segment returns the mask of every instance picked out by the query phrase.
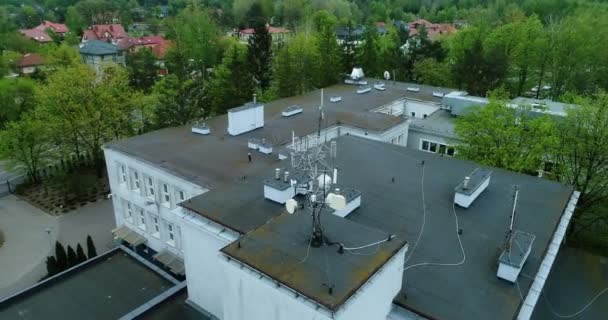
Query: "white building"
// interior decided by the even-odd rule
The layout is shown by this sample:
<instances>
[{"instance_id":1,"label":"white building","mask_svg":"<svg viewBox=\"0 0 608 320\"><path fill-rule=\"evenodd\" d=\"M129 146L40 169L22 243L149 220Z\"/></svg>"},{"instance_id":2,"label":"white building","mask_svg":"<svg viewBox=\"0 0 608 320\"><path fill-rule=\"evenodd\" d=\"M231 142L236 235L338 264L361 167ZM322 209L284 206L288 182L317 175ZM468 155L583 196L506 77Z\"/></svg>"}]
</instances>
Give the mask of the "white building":
<instances>
[{"instance_id":1,"label":"white building","mask_svg":"<svg viewBox=\"0 0 608 320\"><path fill-rule=\"evenodd\" d=\"M329 98L323 100L321 138L338 140L339 188L356 188L359 193L350 213L324 214L326 236L337 245L311 248L309 218L303 213L287 215L281 202L264 196L265 179L273 179L278 167L282 176L292 168L288 156L290 148L306 148L306 137L314 136L320 116L318 91L301 96L231 110L231 114L209 119L203 126L170 128L107 144L105 153L117 225L114 236L133 247L141 255L166 266L167 271L186 274L189 303L217 319L370 319L469 318L528 319L535 305L534 294L543 287L535 282L549 271L556 251L547 249L550 244L560 243L565 233L555 225L568 224L577 196L571 188L549 181L499 170L492 171L492 182L476 195L467 209L453 207L454 187L476 168L475 164L432 154L442 150L449 156L449 144L413 143L411 124L442 114L441 96L451 90L397 83L386 85L386 90L357 94L354 86L338 85L325 89L325 97L341 97L339 102L331 103ZM503 245L509 206L512 198L510 189L513 184L521 185L517 228L536 237L519 268L534 279L518 278L524 298L520 300L516 287L497 280L498 256L494 249ZM556 205L548 206L537 199L551 196ZM414 149L429 148L424 153L397 147L409 145ZM303 110L298 113L287 112L295 104ZM426 230L420 227L429 215ZM429 139L416 132L417 140ZM447 263L453 267L431 267Z\"/></svg>"}]
</instances>

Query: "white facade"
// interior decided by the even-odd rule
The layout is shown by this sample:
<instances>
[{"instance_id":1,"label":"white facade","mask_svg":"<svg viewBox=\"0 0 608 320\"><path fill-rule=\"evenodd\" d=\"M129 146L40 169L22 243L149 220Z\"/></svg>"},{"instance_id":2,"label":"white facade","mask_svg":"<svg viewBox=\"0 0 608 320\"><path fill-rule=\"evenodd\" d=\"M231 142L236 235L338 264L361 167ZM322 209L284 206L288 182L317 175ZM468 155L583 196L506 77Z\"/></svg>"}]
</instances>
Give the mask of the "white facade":
<instances>
[{"instance_id":1,"label":"white facade","mask_svg":"<svg viewBox=\"0 0 608 320\"><path fill-rule=\"evenodd\" d=\"M111 149L104 149L106 162L117 226L124 225L147 238L147 246L158 252L166 249L180 256L184 253L181 238L181 229L174 211L178 203L205 192L208 190L132 157Z\"/></svg>"},{"instance_id":2,"label":"white facade","mask_svg":"<svg viewBox=\"0 0 608 320\"><path fill-rule=\"evenodd\" d=\"M295 189L291 187L289 187L283 190L278 189L271 186L265 185L264 186L264 196L265 198L281 204L283 204L288 200L294 197L295 195Z\"/></svg>"},{"instance_id":3,"label":"white facade","mask_svg":"<svg viewBox=\"0 0 608 320\"><path fill-rule=\"evenodd\" d=\"M229 110L228 113L228 133L231 135L238 135L264 126L264 106L260 104L246 108L241 107Z\"/></svg>"},{"instance_id":4,"label":"white facade","mask_svg":"<svg viewBox=\"0 0 608 320\"><path fill-rule=\"evenodd\" d=\"M288 288L281 285L250 268L242 265L236 261L225 257L221 259L227 282L224 288L225 306L222 319L229 320L254 319L265 320L280 320L284 319L297 320L312 319L365 320L386 319L392 308L392 301L401 289L402 282L404 257L407 245L397 253L360 288L333 314L328 310Z\"/></svg>"},{"instance_id":5,"label":"white facade","mask_svg":"<svg viewBox=\"0 0 608 320\"><path fill-rule=\"evenodd\" d=\"M374 110L376 112L385 114L390 115L399 116L404 114L409 117L421 118L423 119L429 116L433 113L440 109L440 105L432 102L427 102L418 100L406 99L400 99L381 107Z\"/></svg>"}]
</instances>

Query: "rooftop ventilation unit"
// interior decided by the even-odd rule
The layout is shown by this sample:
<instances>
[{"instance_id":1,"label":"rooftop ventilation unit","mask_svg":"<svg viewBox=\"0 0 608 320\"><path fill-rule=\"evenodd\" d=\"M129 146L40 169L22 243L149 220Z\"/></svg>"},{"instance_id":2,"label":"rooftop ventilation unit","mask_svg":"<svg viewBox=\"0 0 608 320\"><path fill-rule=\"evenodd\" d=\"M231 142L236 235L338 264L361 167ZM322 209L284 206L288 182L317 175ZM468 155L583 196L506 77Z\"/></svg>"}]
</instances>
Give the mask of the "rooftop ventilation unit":
<instances>
[{"instance_id":1,"label":"rooftop ventilation unit","mask_svg":"<svg viewBox=\"0 0 608 320\"><path fill-rule=\"evenodd\" d=\"M349 84L353 84L366 85L368 81L363 80L364 76L364 74L362 68L353 68L353 69L350 75L349 74L349 79L345 79L344 83Z\"/></svg>"},{"instance_id":2,"label":"rooftop ventilation unit","mask_svg":"<svg viewBox=\"0 0 608 320\"><path fill-rule=\"evenodd\" d=\"M337 189L332 193L330 195L336 194L340 195L344 197L346 201L345 207L339 210L335 210L331 213L340 217L345 217L347 216L356 209L360 207L361 203L361 192L358 190L350 188L348 188L341 190ZM330 202L331 198L326 202Z\"/></svg>"},{"instance_id":3,"label":"rooftop ventilation unit","mask_svg":"<svg viewBox=\"0 0 608 320\"><path fill-rule=\"evenodd\" d=\"M385 83L376 83L374 86L375 89L379 91L384 91L386 90Z\"/></svg>"},{"instance_id":4,"label":"rooftop ventilation unit","mask_svg":"<svg viewBox=\"0 0 608 320\"><path fill-rule=\"evenodd\" d=\"M458 185L455 189L454 203L462 207L467 208L471 205L474 201L489 185L491 177L491 171L485 169L477 168Z\"/></svg>"},{"instance_id":5,"label":"rooftop ventilation unit","mask_svg":"<svg viewBox=\"0 0 608 320\"><path fill-rule=\"evenodd\" d=\"M289 148L283 147L285 148L281 148L278 152L278 158L279 160L283 160L288 159L291 153L291 151Z\"/></svg>"},{"instance_id":6,"label":"rooftop ventilation unit","mask_svg":"<svg viewBox=\"0 0 608 320\"><path fill-rule=\"evenodd\" d=\"M230 109L228 111L228 133L231 135L238 135L264 126L264 106L257 103L254 96L254 102L251 102L239 107Z\"/></svg>"},{"instance_id":7,"label":"rooftop ventilation unit","mask_svg":"<svg viewBox=\"0 0 608 320\"><path fill-rule=\"evenodd\" d=\"M265 140L261 140L263 141L259 144L259 151L264 154L271 154L273 150L273 147L271 143L265 141Z\"/></svg>"},{"instance_id":8,"label":"rooftop ventilation unit","mask_svg":"<svg viewBox=\"0 0 608 320\"><path fill-rule=\"evenodd\" d=\"M259 146L261 142L260 139L254 138L252 138L248 140L248 148L255 150L258 150Z\"/></svg>"},{"instance_id":9,"label":"rooftop ventilation unit","mask_svg":"<svg viewBox=\"0 0 608 320\"><path fill-rule=\"evenodd\" d=\"M298 105L291 105L282 111L282 116L285 117L289 117L303 112L303 108Z\"/></svg>"},{"instance_id":10,"label":"rooftop ventilation unit","mask_svg":"<svg viewBox=\"0 0 608 320\"><path fill-rule=\"evenodd\" d=\"M405 90L412 92L419 92L420 90L420 88L418 87L407 87L407 89Z\"/></svg>"},{"instance_id":11,"label":"rooftop ventilation unit","mask_svg":"<svg viewBox=\"0 0 608 320\"><path fill-rule=\"evenodd\" d=\"M330 102L335 103L342 101L342 97L340 96L334 96L336 95L330 97Z\"/></svg>"},{"instance_id":12,"label":"rooftop ventilation unit","mask_svg":"<svg viewBox=\"0 0 608 320\"><path fill-rule=\"evenodd\" d=\"M511 238L510 248L506 248L499 257L499 265L497 273L498 277L511 282L515 282L521 271L531 251L532 245L535 239L535 235L521 231L515 231Z\"/></svg>"},{"instance_id":13,"label":"rooftop ventilation unit","mask_svg":"<svg viewBox=\"0 0 608 320\"><path fill-rule=\"evenodd\" d=\"M440 98L444 97L445 94L441 92L433 92L432 95L433 97L437 97Z\"/></svg>"},{"instance_id":14,"label":"rooftop ventilation unit","mask_svg":"<svg viewBox=\"0 0 608 320\"><path fill-rule=\"evenodd\" d=\"M197 134L207 135L211 133L211 131L209 127L204 123L202 124L197 124L193 125L191 129L193 133L199 133Z\"/></svg>"},{"instance_id":15,"label":"rooftop ventilation unit","mask_svg":"<svg viewBox=\"0 0 608 320\"><path fill-rule=\"evenodd\" d=\"M371 87L367 86L361 86L356 90L357 94L363 94L367 93L371 91Z\"/></svg>"},{"instance_id":16,"label":"rooftop ventilation unit","mask_svg":"<svg viewBox=\"0 0 608 320\"><path fill-rule=\"evenodd\" d=\"M295 189L292 184L296 182L290 179L288 171L284 171L282 176L280 169L275 169L275 174L274 179L268 179L264 180L264 196L265 198L281 204L284 204L288 200L295 196Z\"/></svg>"}]
</instances>

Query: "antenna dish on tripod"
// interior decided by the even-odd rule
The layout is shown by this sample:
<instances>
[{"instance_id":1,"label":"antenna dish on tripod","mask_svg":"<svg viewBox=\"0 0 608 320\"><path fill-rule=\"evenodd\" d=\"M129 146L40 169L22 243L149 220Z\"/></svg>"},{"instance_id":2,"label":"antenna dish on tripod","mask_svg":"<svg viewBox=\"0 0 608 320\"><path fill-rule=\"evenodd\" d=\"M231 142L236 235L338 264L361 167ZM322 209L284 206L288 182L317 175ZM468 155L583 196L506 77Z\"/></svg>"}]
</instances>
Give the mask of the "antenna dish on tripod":
<instances>
[{"instance_id":1,"label":"antenna dish on tripod","mask_svg":"<svg viewBox=\"0 0 608 320\"><path fill-rule=\"evenodd\" d=\"M297 201L293 199L288 199L285 204L286 210L287 210L289 214L293 214L295 211L298 205Z\"/></svg>"}]
</instances>

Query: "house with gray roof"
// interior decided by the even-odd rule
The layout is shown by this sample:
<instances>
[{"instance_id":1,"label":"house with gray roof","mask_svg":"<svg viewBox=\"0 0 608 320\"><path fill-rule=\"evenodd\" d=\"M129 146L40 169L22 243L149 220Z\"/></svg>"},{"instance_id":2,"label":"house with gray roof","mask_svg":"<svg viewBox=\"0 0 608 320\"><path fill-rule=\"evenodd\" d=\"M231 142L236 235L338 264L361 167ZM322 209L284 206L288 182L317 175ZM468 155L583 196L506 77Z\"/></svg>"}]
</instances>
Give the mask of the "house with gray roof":
<instances>
[{"instance_id":1,"label":"house with gray roof","mask_svg":"<svg viewBox=\"0 0 608 320\"><path fill-rule=\"evenodd\" d=\"M80 45L79 51L84 63L94 68L97 73L101 73L104 65L109 64L114 64L125 65L125 59L124 52L119 46L109 42L97 40L90 40Z\"/></svg>"}]
</instances>

